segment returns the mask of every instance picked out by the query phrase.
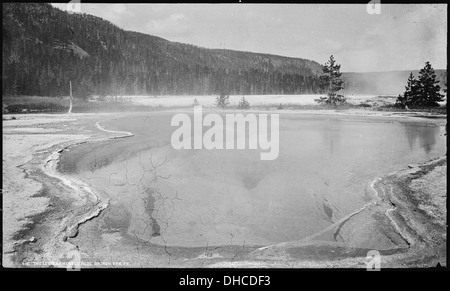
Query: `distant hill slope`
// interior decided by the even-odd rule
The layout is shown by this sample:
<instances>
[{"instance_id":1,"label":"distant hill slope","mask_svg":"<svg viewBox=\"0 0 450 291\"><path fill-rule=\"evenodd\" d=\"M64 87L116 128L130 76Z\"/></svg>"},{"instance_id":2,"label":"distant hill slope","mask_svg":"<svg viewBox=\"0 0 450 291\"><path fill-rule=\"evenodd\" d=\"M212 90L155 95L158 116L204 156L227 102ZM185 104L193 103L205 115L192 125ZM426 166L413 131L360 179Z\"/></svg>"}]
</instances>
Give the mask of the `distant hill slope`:
<instances>
[{"instance_id":1,"label":"distant hill slope","mask_svg":"<svg viewBox=\"0 0 450 291\"><path fill-rule=\"evenodd\" d=\"M70 14L55 8L48 4L14 3L5 3L3 7L3 95L36 95L55 96L68 94L68 82L72 81L75 96L84 97L93 94L145 94L149 95L172 94L216 94L222 92L233 94L297 94L318 92L318 75L321 71L321 65L310 60L255 53L202 48L191 45L172 42L158 37L124 30L101 18L86 14Z\"/></svg>"},{"instance_id":2,"label":"distant hill slope","mask_svg":"<svg viewBox=\"0 0 450 291\"><path fill-rule=\"evenodd\" d=\"M343 73L342 77L345 83L345 94L356 94L379 95L395 95L403 94L409 75L411 71L388 71L389 72L379 72L357 73ZM441 89L446 87L444 86L446 79L446 70L435 70L437 77L440 82ZM416 78L419 74L419 70L415 70L411 72Z\"/></svg>"},{"instance_id":3,"label":"distant hill slope","mask_svg":"<svg viewBox=\"0 0 450 291\"><path fill-rule=\"evenodd\" d=\"M323 67L315 61L264 54L227 50L201 48L196 46L173 42L154 36L124 30L101 18L86 14L70 14L55 8L48 4L16 3L4 3L3 8L3 28L2 91L3 95L68 96L68 83L72 81L75 96L83 98L93 94L100 95L140 95L191 94L200 95L224 93L235 94L308 94L319 92L319 78ZM358 73L343 73L346 94L397 95L402 93L408 77L409 71ZM441 81L445 79L444 70L436 70ZM419 71L414 71L416 77Z\"/></svg>"}]
</instances>

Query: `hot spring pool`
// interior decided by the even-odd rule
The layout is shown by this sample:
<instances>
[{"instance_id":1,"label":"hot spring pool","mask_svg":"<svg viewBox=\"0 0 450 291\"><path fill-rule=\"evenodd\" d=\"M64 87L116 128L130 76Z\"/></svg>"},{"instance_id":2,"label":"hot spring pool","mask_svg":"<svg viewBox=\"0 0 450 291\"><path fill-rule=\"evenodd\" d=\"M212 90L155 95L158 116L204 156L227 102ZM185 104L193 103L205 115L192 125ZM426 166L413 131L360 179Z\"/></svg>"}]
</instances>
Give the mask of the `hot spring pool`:
<instances>
[{"instance_id":1,"label":"hot spring pool","mask_svg":"<svg viewBox=\"0 0 450 291\"><path fill-rule=\"evenodd\" d=\"M135 137L76 147L69 155L62 157L61 170L69 175L74 175L109 197L111 201L102 222L102 232L114 232L157 245L188 247L231 245L267 245L281 242L301 240L322 230L371 201L374 194L366 189L374 179L405 167L409 164L424 162L446 153L446 141L443 127L422 119L377 118L331 115L280 114L280 145L278 159L271 161L261 161L259 150L174 150L169 141L175 128L170 126L172 113L159 114L135 115L118 119L102 121L102 125L108 129L133 132Z\"/></svg>"}]
</instances>

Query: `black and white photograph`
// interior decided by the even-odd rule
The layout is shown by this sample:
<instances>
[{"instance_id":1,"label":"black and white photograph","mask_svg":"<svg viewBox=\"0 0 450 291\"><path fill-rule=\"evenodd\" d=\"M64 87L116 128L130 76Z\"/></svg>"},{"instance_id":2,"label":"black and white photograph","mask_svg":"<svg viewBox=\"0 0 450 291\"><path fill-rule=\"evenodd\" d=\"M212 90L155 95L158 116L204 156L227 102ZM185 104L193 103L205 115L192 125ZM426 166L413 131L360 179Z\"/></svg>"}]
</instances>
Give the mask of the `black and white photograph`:
<instances>
[{"instance_id":1,"label":"black and white photograph","mask_svg":"<svg viewBox=\"0 0 450 291\"><path fill-rule=\"evenodd\" d=\"M11 271L24 269L69 271L149 269L168 270L225 270L220 276L208 278L208 273L178 276L173 283L179 286L268 286L275 283L269 274L255 272L252 276L228 276L226 270L360 270L365 271L447 269L447 4L385 3L379 0L355 3L247 3L238 0L233 3L91 3L75 0L56 3L2 3L2 269Z\"/></svg>"}]
</instances>

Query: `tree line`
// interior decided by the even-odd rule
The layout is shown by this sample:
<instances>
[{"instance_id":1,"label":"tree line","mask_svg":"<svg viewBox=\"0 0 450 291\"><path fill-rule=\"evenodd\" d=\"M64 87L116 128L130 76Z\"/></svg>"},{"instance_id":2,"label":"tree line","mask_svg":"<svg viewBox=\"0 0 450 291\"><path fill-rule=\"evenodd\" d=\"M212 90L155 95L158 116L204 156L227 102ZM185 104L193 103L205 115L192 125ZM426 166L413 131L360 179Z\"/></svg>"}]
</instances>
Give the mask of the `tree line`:
<instances>
[{"instance_id":1,"label":"tree line","mask_svg":"<svg viewBox=\"0 0 450 291\"><path fill-rule=\"evenodd\" d=\"M424 67L419 72L419 77L416 79L411 71L403 95L399 95L394 106L403 108L434 107L438 107L440 102L444 101L444 95L439 92L441 92L441 88L435 72L430 63L431 62L426 62ZM335 60L333 55L331 55L329 60L323 65L322 75L320 77L320 85L321 93L326 95L315 100L321 104L341 105L346 103L346 97L340 93L345 85L341 77L340 66ZM445 87L444 91L446 94L447 90ZM444 84L446 87L447 83Z\"/></svg>"},{"instance_id":2,"label":"tree line","mask_svg":"<svg viewBox=\"0 0 450 291\"><path fill-rule=\"evenodd\" d=\"M444 101L444 95L440 93L441 89L434 70L431 65L430 62L426 62L424 67L420 70L417 80L411 71L405 87L405 91L403 95L399 95L396 102L396 106L404 108L425 107L438 107L440 102ZM446 89L443 91L446 92Z\"/></svg>"},{"instance_id":3,"label":"tree line","mask_svg":"<svg viewBox=\"0 0 450 291\"><path fill-rule=\"evenodd\" d=\"M3 8L3 80L2 94L10 95L68 96L68 81L72 81L74 97L87 98L92 95L178 95L187 94L204 95L225 93L230 94L309 94L318 92L320 82L317 73L322 66L312 61L262 54L224 50L207 49L185 44L171 42L158 37L130 31L126 31L101 18L86 14L70 14L55 8L48 4L18 3L4 3Z\"/></svg>"}]
</instances>

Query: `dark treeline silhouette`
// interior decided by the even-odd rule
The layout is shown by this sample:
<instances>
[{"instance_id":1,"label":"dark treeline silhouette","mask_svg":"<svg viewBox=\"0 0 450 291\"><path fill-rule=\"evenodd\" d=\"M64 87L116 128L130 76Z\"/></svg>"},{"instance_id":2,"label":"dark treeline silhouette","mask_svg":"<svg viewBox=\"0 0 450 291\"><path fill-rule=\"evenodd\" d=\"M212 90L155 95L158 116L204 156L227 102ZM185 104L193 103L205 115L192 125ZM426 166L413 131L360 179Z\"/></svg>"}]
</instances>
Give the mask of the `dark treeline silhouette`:
<instances>
[{"instance_id":1,"label":"dark treeline silhouette","mask_svg":"<svg viewBox=\"0 0 450 291\"><path fill-rule=\"evenodd\" d=\"M48 4L14 3L5 3L3 7L3 95L68 96L68 83L72 80L74 97L85 98L91 95L109 95L136 94L155 95L178 94L300 94L317 93L319 89L319 75L322 69L320 64L309 60L254 53L202 48L191 45L172 42L158 37L130 31L126 31L103 19L87 14L71 14L55 8Z\"/></svg>"},{"instance_id":2,"label":"dark treeline silhouette","mask_svg":"<svg viewBox=\"0 0 450 291\"><path fill-rule=\"evenodd\" d=\"M439 92L441 92L441 88L435 72L430 63L431 62L426 62L424 68L419 71L419 75L417 79L416 79L411 71L405 87L405 91L403 95L399 95L396 102L396 106L409 108L408 107L414 108L415 107L439 107L439 102L444 101L444 95Z\"/></svg>"}]
</instances>

